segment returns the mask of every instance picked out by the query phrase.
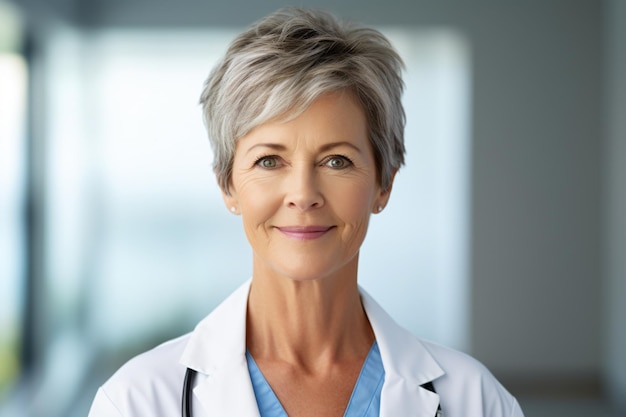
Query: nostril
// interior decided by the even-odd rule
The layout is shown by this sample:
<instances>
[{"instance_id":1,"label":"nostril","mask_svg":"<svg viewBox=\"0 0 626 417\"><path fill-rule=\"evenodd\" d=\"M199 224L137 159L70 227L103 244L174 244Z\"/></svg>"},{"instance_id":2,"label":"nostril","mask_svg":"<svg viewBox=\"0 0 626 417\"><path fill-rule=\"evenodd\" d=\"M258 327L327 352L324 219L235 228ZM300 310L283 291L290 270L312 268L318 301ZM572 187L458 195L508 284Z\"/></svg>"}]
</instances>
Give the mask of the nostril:
<instances>
[{"instance_id":1,"label":"nostril","mask_svg":"<svg viewBox=\"0 0 626 417\"><path fill-rule=\"evenodd\" d=\"M311 209L318 208L322 207L324 203L322 196L318 193L312 193L312 194L293 196L286 201L288 207L298 209L303 211Z\"/></svg>"}]
</instances>

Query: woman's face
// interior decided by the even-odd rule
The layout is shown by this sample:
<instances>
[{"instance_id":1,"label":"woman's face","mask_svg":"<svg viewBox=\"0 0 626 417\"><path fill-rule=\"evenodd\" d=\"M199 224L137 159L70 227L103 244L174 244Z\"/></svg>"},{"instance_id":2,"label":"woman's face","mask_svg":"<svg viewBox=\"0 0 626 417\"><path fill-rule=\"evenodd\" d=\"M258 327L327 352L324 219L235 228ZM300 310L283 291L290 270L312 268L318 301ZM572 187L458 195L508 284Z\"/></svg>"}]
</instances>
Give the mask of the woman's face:
<instances>
[{"instance_id":1,"label":"woman's face","mask_svg":"<svg viewBox=\"0 0 626 417\"><path fill-rule=\"evenodd\" d=\"M253 250L255 275L267 273L302 281L328 277L343 272L356 271L359 249L366 234L370 214L387 203L389 191L380 188L372 149L368 139L365 114L349 92L336 92L322 95L301 116L287 122L271 121L257 127L237 141L234 160L230 195L223 195L229 209L241 214L245 232Z\"/></svg>"}]
</instances>

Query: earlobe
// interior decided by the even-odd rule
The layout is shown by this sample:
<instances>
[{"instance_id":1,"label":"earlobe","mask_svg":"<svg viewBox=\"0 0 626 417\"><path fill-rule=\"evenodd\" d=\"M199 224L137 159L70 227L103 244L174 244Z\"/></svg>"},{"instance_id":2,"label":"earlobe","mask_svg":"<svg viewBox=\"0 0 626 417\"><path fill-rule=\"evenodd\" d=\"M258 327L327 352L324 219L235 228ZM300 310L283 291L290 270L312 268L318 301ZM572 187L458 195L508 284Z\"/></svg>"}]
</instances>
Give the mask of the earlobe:
<instances>
[{"instance_id":1,"label":"earlobe","mask_svg":"<svg viewBox=\"0 0 626 417\"><path fill-rule=\"evenodd\" d=\"M239 214L238 205L238 201L235 194L232 192L232 188L228 191L222 190L222 197L225 204L229 211L234 214Z\"/></svg>"},{"instance_id":2,"label":"earlobe","mask_svg":"<svg viewBox=\"0 0 626 417\"><path fill-rule=\"evenodd\" d=\"M397 170L394 170L392 174L388 185L385 189L381 189L377 200L372 211L374 213L378 213L382 212L388 203L392 189L393 183Z\"/></svg>"}]
</instances>

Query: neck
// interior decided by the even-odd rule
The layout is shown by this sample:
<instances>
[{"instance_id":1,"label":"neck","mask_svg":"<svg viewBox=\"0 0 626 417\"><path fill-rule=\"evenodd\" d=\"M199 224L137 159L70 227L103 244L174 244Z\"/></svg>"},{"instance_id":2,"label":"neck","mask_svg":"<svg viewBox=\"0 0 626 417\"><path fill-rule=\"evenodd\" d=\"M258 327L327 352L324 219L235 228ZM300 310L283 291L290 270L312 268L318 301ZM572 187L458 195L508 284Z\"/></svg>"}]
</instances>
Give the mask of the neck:
<instances>
[{"instance_id":1,"label":"neck","mask_svg":"<svg viewBox=\"0 0 626 417\"><path fill-rule=\"evenodd\" d=\"M285 361L295 365L314 368L321 362L336 362L365 356L374 340L374 336L362 306L356 279L356 266L335 275L315 280L299 281L266 273L259 273L259 268L255 268L255 273L249 295L247 319L247 348L255 358L273 361Z\"/></svg>"}]
</instances>

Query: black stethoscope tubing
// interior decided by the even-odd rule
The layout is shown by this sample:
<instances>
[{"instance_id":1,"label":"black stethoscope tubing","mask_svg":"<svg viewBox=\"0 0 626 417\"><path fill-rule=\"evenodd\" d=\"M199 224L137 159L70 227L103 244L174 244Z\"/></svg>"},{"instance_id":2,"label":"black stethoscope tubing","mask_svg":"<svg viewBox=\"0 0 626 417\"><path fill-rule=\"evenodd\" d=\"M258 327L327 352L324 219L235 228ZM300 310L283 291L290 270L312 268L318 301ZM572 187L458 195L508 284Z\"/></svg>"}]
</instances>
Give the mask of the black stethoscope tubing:
<instances>
[{"instance_id":1,"label":"black stethoscope tubing","mask_svg":"<svg viewBox=\"0 0 626 417\"><path fill-rule=\"evenodd\" d=\"M183 385L182 402L182 417L192 417L192 409L191 398L193 385L193 381L197 372L187 367ZM422 385L422 387L434 393L436 393L435 389L431 381L426 383ZM442 417L441 407L439 403L435 417Z\"/></svg>"},{"instance_id":2,"label":"black stethoscope tubing","mask_svg":"<svg viewBox=\"0 0 626 417\"><path fill-rule=\"evenodd\" d=\"M193 386L193 381L197 371L187 368L186 372L183 386L182 403L182 417L192 417L191 397L191 393Z\"/></svg>"}]
</instances>

